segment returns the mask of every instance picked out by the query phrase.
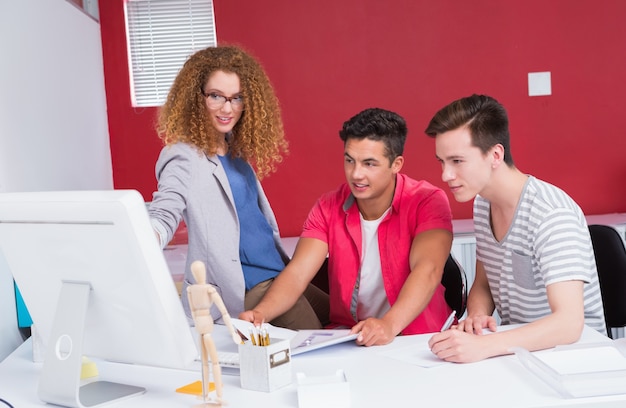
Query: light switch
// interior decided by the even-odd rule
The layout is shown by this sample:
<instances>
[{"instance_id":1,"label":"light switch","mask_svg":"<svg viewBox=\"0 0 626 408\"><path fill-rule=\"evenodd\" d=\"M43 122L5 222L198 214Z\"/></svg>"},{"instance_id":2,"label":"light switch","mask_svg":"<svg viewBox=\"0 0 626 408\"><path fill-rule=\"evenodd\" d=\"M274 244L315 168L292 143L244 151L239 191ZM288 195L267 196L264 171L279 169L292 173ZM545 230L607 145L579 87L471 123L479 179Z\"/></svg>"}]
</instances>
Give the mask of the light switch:
<instances>
[{"instance_id":1,"label":"light switch","mask_svg":"<svg viewBox=\"0 0 626 408\"><path fill-rule=\"evenodd\" d=\"M531 73L528 73L528 88L529 96L551 95L551 72L535 72Z\"/></svg>"}]
</instances>

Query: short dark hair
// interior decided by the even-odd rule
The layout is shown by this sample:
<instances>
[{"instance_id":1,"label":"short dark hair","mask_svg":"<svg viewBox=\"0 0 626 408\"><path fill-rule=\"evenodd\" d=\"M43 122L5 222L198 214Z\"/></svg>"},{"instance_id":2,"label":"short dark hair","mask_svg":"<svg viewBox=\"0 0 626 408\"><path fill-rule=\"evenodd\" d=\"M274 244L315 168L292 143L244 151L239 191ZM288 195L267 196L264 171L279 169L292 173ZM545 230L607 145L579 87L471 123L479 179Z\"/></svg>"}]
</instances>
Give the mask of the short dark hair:
<instances>
[{"instance_id":1,"label":"short dark hair","mask_svg":"<svg viewBox=\"0 0 626 408\"><path fill-rule=\"evenodd\" d=\"M344 123L342 128L339 132L339 136L344 143L349 139L368 139L378 141L383 141L385 148L385 154L389 159L391 163L397 157L402 155L408 131L404 118L396 113L386 110L378 108L368 108L357 114Z\"/></svg>"},{"instance_id":2,"label":"short dark hair","mask_svg":"<svg viewBox=\"0 0 626 408\"><path fill-rule=\"evenodd\" d=\"M472 144L485 153L496 144L501 144L504 148L504 161L509 167L514 165L510 147L510 138L508 118L506 111L500 103L490 96L474 94L468 97L462 98L451 103L440 110L434 115L425 131L428 136L435 137L440 134L466 126L471 134Z\"/></svg>"}]
</instances>

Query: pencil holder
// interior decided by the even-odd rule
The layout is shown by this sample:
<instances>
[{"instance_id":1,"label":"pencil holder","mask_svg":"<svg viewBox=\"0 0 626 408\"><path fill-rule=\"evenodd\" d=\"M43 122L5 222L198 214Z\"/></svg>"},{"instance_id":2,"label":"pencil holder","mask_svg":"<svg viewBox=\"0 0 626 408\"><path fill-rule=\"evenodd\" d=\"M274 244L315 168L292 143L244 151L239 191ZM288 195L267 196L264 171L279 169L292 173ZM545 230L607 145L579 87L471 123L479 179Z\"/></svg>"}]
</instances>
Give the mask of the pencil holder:
<instances>
[{"instance_id":1,"label":"pencil holder","mask_svg":"<svg viewBox=\"0 0 626 408\"><path fill-rule=\"evenodd\" d=\"M292 383L292 375L290 349L290 344L288 340L278 339L270 339L270 345L264 346L258 346L248 343L239 345L240 382L242 388L250 390L259 391L270 392Z\"/></svg>"}]
</instances>

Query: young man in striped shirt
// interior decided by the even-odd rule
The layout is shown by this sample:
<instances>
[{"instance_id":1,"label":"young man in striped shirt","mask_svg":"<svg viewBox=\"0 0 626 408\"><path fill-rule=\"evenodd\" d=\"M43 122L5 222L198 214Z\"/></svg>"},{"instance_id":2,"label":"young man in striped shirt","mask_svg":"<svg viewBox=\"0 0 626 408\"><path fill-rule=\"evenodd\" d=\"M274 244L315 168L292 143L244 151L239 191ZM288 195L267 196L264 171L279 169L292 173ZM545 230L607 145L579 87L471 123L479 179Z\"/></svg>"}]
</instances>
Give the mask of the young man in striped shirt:
<instances>
[{"instance_id":1,"label":"young man in striped shirt","mask_svg":"<svg viewBox=\"0 0 626 408\"><path fill-rule=\"evenodd\" d=\"M453 102L440 110L431 120L425 132L435 138L437 159L442 163L442 177L458 202L474 201L474 224L477 248L476 276L469 295L466 319L450 330L434 335L429 342L431 349L439 358L454 362L471 362L509 353L512 346L520 346L532 351L578 341L585 323L605 335L604 315L593 250L584 214L578 205L561 189L522 172L515 166L510 152L508 117L502 105L489 96L473 95ZM485 328L496 331L496 322L492 315L495 307L503 325L526 323L514 329L481 337Z\"/></svg>"}]
</instances>

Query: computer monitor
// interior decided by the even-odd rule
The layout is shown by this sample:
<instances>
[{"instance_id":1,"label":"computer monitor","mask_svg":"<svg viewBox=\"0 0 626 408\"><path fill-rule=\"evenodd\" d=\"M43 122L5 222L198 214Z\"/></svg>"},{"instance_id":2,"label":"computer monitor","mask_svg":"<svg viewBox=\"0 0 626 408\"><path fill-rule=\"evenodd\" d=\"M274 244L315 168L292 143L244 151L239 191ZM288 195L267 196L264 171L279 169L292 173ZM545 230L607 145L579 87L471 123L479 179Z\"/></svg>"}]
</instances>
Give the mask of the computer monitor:
<instances>
[{"instance_id":1,"label":"computer monitor","mask_svg":"<svg viewBox=\"0 0 626 408\"><path fill-rule=\"evenodd\" d=\"M80 385L82 356L93 357L125 363L178 368L188 367L198 355L194 340L162 251L151 226L143 198L134 190L8 193L0 194L0 249L20 290L37 330L47 344L38 391L41 400L68 407L92 407L117 399L146 392L143 388L101 381Z\"/></svg>"}]
</instances>

